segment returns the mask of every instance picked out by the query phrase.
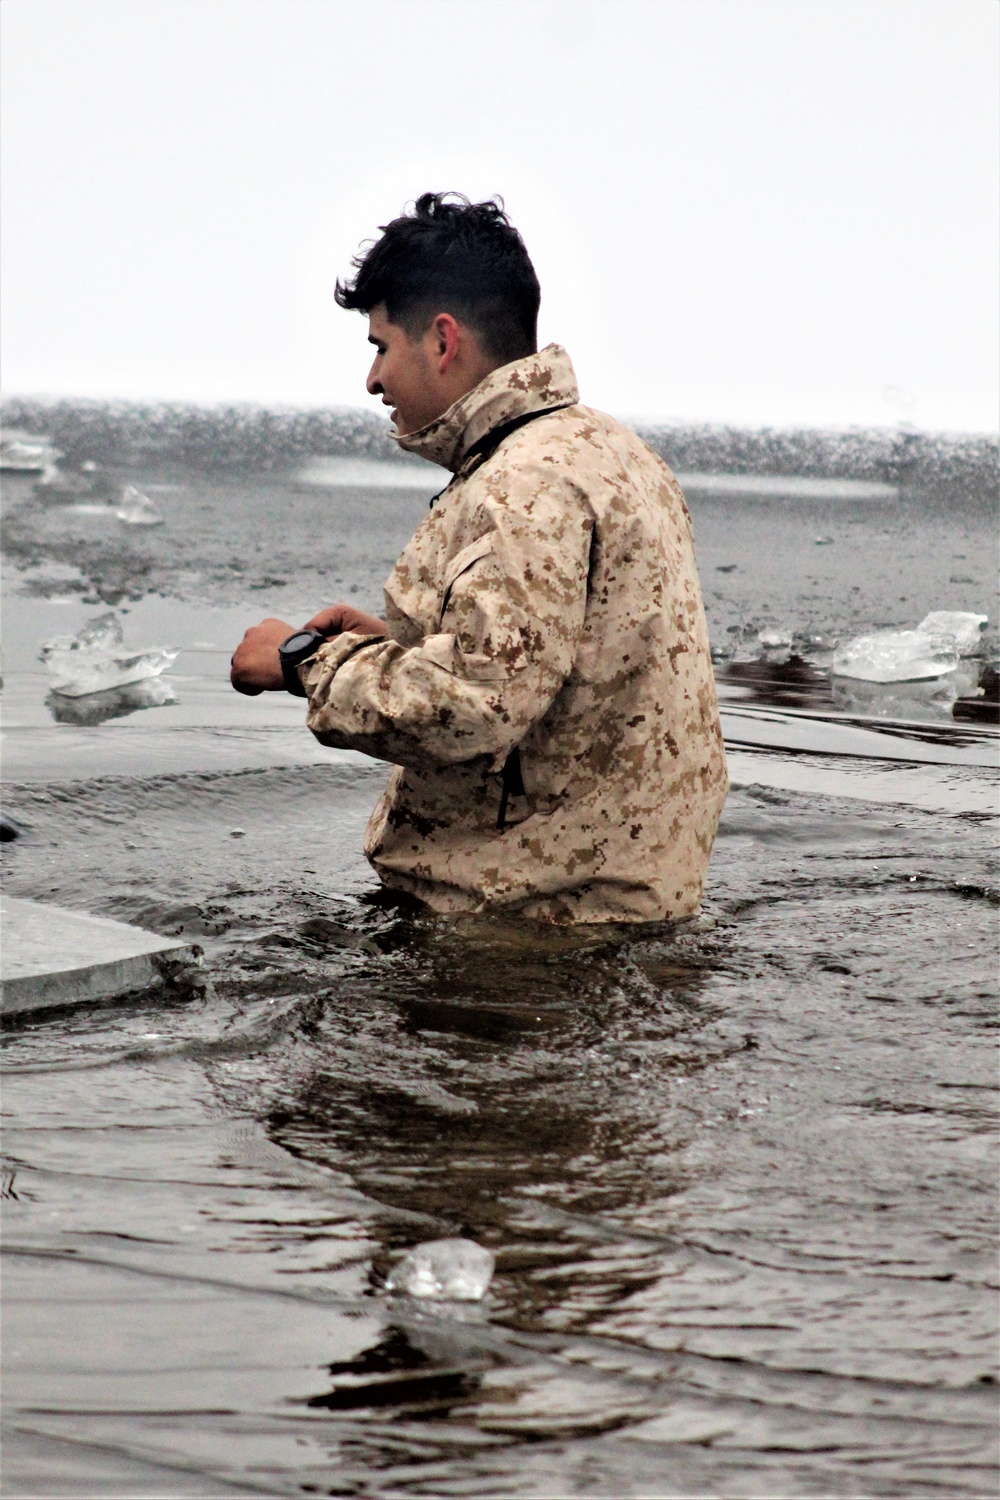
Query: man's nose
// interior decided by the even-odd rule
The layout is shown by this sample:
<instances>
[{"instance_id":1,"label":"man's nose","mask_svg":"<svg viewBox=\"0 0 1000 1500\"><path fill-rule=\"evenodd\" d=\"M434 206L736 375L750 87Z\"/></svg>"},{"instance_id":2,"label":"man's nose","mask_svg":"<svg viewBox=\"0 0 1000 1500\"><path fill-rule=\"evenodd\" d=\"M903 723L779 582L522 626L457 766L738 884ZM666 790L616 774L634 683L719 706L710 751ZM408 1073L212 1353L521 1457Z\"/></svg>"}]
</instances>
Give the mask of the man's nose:
<instances>
[{"instance_id":1,"label":"man's nose","mask_svg":"<svg viewBox=\"0 0 1000 1500\"><path fill-rule=\"evenodd\" d=\"M366 388L368 393L373 396L379 395L383 393L383 387L380 379L377 373L378 359L373 362L366 381Z\"/></svg>"}]
</instances>

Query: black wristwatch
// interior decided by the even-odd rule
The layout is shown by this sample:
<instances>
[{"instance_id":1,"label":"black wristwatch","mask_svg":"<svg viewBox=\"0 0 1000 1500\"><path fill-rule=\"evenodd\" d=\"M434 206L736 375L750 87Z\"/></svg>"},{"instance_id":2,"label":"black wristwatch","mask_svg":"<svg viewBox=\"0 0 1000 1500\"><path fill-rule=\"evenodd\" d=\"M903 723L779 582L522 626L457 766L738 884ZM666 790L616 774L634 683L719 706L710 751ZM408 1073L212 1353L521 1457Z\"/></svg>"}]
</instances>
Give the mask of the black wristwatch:
<instances>
[{"instance_id":1,"label":"black wristwatch","mask_svg":"<svg viewBox=\"0 0 1000 1500\"><path fill-rule=\"evenodd\" d=\"M311 629L303 629L293 633L277 648L285 687L290 694L305 697L306 693L298 673L298 667L315 654L318 648L327 638L322 632Z\"/></svg>"}]
</instances>

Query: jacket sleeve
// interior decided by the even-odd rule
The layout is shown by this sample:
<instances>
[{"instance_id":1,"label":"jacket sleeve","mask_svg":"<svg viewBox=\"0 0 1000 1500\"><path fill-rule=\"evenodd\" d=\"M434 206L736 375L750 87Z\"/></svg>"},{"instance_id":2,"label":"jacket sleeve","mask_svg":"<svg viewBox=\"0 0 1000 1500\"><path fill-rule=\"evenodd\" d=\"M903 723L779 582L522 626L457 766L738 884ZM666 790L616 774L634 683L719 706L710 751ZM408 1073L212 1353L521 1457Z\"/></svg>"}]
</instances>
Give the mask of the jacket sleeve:
<instances>
[{"instance_id":1,"label":"jacket sleeve","mask_svg":"<svg viewBox=\"0 0 1000 1500\"><path fill-rule=\"evenodd\" d=\"M570 672L584 625L592 525L589 509L568 479L524 460L475 507L474 539L451 559L440 581L442 601L439 631L408 647L392 639L345 633L324 644L300 673L309 698L307 725L323 744L352 749L418 770L490 756L496 770L536 721L543 717Z\"/></svg>"}]
</instances>

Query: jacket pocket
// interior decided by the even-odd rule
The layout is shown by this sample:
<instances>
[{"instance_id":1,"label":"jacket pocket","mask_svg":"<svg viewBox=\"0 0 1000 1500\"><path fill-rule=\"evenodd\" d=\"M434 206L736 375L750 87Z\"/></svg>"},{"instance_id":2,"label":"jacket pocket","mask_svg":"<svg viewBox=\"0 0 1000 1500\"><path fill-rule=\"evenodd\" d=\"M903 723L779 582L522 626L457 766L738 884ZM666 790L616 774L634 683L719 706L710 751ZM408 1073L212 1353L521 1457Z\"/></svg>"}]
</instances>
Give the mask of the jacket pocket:
<instances>
[{"instance_id":1,"label":"jacket pocket","mask_svg":"<svg viewBox=\"0 0 1000 1500\"><path fill-rule=\"evenodd\" d=\"M424 642L425 654L431 641L454 642L454 674L482 684L508 682L520 677L529 664L524 645L525 613L512 603L507 573L490 532L457 553L444 571L439 635ZM438 665L446 665L438 655Z\"/></svg>"},{"instance_id":2,"label":"jacket pocket","mask_svg":"<svg viewBox=\"0 0 1000 1500\"><path fill-rule=\"evenodd\" d=\"M445 567L438 625L440 631L443 619L448 606L451 591L457 579L475 563L494 552L493 539L490 533L486 533L459 551Z\"/></svg>"}]
</instances>

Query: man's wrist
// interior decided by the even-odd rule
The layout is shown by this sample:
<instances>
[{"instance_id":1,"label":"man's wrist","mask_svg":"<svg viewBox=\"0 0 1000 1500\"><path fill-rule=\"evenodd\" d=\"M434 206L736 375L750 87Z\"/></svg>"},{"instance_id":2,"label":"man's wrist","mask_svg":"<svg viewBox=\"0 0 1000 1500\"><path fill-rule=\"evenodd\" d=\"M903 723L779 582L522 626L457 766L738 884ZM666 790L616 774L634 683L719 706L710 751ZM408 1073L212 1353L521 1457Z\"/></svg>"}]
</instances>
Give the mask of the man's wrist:
<instances>
[{"instance_id":1,"label":"man's wrist","mask_svg":"<svg viewBox=\"0 0 1000 1500\"><path fill-rule=\"evenodd\" d=\"M321 632L310 628L293 632L278 648L278 653L284 685L287 691L296 696L303 697L308 696L301 680L299 668L313 657L327 637Z\"/></svg>"}]
</instances>

